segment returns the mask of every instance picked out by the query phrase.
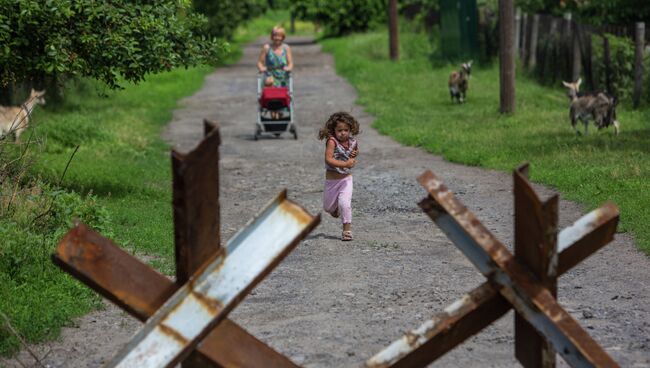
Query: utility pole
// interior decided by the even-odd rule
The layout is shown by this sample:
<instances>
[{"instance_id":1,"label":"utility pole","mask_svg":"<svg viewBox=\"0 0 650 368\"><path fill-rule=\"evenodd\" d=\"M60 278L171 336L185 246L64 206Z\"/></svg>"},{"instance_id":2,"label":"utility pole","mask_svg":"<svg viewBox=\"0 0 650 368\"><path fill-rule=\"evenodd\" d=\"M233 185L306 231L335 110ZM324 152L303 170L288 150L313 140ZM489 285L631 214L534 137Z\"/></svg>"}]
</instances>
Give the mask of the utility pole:
<instances>
[{"instance_id":1,"label":"utility pole","mask_svg":"<svg viewBox=\"0 0 650 368\"><path fill-rule=\"evenodd\" d=\"M394 61L399 60L399 52L398 29L398 19L397 4L397 0L389 0L388 16L389 20L389 45L390 59Z\"/></svg>"},{"instance_id":2,"label":"utility pole","mask_svg":"<svg viewBox=\"0 0 650 368\"><path fill-rule=\"evenodd\" d=\"M515 59L514 36L514 9L513 0L499 0L499 51L500 73L500 113L514 113L515 109Z\"/></svg>"}]
</instances>

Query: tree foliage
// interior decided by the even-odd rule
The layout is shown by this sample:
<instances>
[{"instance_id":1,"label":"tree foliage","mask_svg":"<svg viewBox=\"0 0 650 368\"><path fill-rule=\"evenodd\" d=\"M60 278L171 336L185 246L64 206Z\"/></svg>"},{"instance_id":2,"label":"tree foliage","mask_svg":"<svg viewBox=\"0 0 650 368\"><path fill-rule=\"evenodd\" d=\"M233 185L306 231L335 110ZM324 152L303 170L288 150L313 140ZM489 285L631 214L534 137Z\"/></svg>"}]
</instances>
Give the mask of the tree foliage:
<instances>
[{"instance_id":1,"label":"tree foliage","mask_svg":"<svg viewBox=\"0 0 650 368\"><path fill-rule=\"evenodd\" d=\"M571 10L576 11L580 18L594 25L615 24L628 24L632 22L643 21L647 22L650 17L650 2L646 1L630 0L620 0L616 1L606 0L572 0L567 2L567 7Z\"/></svg>"},{"instance_id":2,"label":"tree foliage","mask_svg":"<svg viewBox=\"0 0 650 368\"><path fill-rule=\"evenodd\" d=\"M204 17L192 13L189 2L174 0L141 1L116 0L112 1L75 0L0 0L0 87L48 76L65 75L89 77L103 81L113 88L118 87L118 78L133 82L141 81L147 74L160 72L180 66L188 66L215 61L223 51L224 44L199 36L197 32L205 22Z\"/></svg>"},{"instance_id":3,"label":"tree foliage","mask_svg":"<svg viewBox=\"0 0 650 368\"><path fill-rule=\"evenodd\" d=\"M329 1L321 0L298 0L292 2L291 11L296 18L311 21L324 26L327 34L337 36L357 32L366 31L376 24L386 22L387 2L384 0L333 0Z\"/></svg>"},{"instance_id":4,"label":"tree foliage","mask_svg":"<svg viewBox=\"0 0 650 368\"><path fill-rule=\"evenodd\" d=\"M208 36L222 38L231 39L238 25L245 21L262 14L266 11L268 6L266 0L230 0L226 1L204 0L193 0L194 9L204 15L209 19L204 31Z\"/></svg>"},{"instance_id":5,"label":"tree foliage","mask_svg":"<svg viewBox=\"0 0 650 368\"><path fill-rule=\"evenodd\" d=\"M616 1L608 0L519 0L515 2L523 11L531 13L541 13L559 15L570 12L582 21L588 23L595 25L616 24L624 24L637 21L643 21L650 18L650 2L634 0L620 0Z\"/></svg>"}]
</instances>

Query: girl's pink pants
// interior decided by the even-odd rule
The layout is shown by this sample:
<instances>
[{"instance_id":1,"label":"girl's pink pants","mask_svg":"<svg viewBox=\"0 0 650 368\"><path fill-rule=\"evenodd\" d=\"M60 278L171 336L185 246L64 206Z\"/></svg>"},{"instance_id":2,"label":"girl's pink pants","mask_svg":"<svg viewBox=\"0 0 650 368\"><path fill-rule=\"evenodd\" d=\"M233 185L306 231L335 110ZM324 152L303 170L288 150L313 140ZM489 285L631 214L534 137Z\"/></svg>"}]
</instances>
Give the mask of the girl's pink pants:
<instances>
[{"instance_id":1,"label":"girl's pink pants","mask_svg":"<svg viewBox=\"0 0 650 368\"><path fill-rule=\"evenodd\" d=\"M353 190L353 184L352 175L349 175L342 179L326 180L323 195L323 207L325 211L333 215L337 214L341 217L343 225L351 223L352 214L351 201Z\"/></svg>"}]
</instances>

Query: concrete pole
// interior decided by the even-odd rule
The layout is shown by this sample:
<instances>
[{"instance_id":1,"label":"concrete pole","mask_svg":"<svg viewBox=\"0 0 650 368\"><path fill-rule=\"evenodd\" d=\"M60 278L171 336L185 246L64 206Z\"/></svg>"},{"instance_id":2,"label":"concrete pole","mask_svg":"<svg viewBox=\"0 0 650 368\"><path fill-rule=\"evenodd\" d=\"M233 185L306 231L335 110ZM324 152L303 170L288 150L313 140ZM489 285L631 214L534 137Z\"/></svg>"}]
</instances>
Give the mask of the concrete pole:
<instances>
[{"instance_id":1,"label":"concrete pole","mask_svg":"<svg viewBox=\"0 0 650 368\"><path fill-rule=\"evenodd\" d=\"M521 25L522 21L521 10L518 6L516 9L515 16L515 32L514 45L516 54L519 49L520 45L521 33Z\"/></svg>"},{"instance_id":2,"label":"concrete pole","mask_svg":"<svg viewBox=\"0 0 650 368\"><path fill-rule=\"evenodd\" d=\"M531 70L535 68L537 60L536 59L536 55L538 39L539 26L539 22L540 16L536 13L533 18L531 30L530 45L530 49L528 53L528 66Z\"/></svg>"},{"instance_id":3,"label":"concrete pole","mask_svg":"<svg viewBox=\"0 0 650 368\"><path fill-rule=\"evenodd\" d=\"M575 23L575 28L573 33L572 46L573 51L572 70L572 78L571 82L575 82L580 76L582 64L582 56L580 46L580 38L582 34L580 28L579 24Z\"/></svg>"},{"instance_id":4,"label":"concrete pole","mask_svg":"<svg viewBox=\"0 0 650 368\"><path fill-rule=\"evenodd\" d=\"M644 50L645 30L645 26L644 22L636 22L635 25L635 68L634 75L635 79L634 84L633 100L633 104L634 108L638 108L642 91L643 73L643 54Z\"/></svg>"}]
</instances>

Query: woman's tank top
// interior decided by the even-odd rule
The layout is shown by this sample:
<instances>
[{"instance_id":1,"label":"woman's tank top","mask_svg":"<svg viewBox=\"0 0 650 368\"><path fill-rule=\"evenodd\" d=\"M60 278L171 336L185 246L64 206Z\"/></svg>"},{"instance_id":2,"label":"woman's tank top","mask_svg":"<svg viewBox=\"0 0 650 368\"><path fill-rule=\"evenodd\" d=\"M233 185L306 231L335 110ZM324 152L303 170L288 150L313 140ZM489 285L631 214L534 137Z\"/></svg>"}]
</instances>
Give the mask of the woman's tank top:
<instances>
[{"instance_id":1,"label":"woman's tank top","mask_svg":"<svg viewBox=\"0 0 650 368\"><path fill-rule=\"evenodd\" d=\"M272 76L274 80L274 86L287 86L288 80L288 76L287 72L282 69L288 65L287 53L286 49L287 45L283 43L281 46L282 53L279 55L275 53L270 45L267 53L265 59L265 64L267 68L266 76Z\"/></svg>"}]
</instances>

